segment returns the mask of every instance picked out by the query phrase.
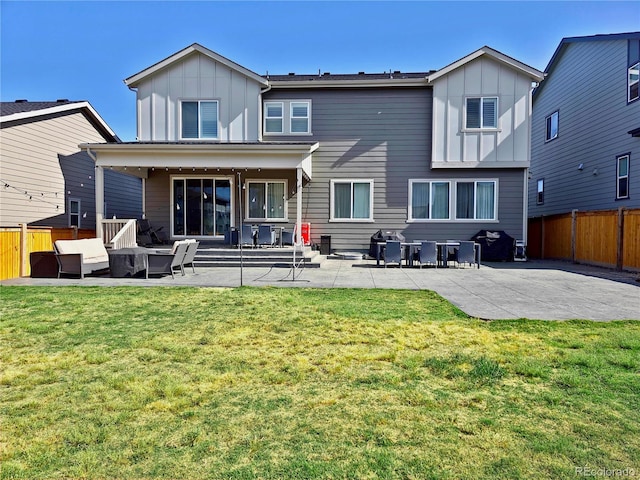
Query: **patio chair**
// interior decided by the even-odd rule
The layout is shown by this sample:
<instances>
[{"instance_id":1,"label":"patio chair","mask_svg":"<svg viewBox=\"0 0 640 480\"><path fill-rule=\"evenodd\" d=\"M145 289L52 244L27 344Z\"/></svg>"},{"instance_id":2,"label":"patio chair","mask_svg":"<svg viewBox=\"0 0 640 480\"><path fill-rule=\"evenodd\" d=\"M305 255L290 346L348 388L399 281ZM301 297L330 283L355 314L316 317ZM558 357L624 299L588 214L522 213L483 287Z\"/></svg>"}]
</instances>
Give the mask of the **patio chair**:
<instances>
[{"instance_id":1,"label":"patio chair","mask_svg":"<svg viewBox=\"0 0 640 480\"><path fill-rule=\"evenodd\" d=\"M389 263L398 263L399 267L402 268L402 249L400 241L387 241L383 254L385 269Z\"/></svg>"},{"instance_id":2,"label":"patio chair","mask_svg":"<svg viewBox=\"0 0 640 480\"><path fill-rule=\"evenodd\" d=\"M295 227L292 231L285 230L285 229L281 230L281 244L284 245L293 245L294 241Z\"/></svg>"},{"instance_id":3,"label":"patio chair","mask_svg":"<svg viewBox=\"0 0 640 480\"><path fill-rule=\"evenodd\" d=\"M184 273L184 266L191 266L193 273L195 273L194 262L195 256L200 242L194 239L190 240L186 240L187 247L182 264L183 275Z\"/></svg>"},{"instance_id":4,"label":"patio chair","mask_svg":"<svg viewBox=\"0 0 640 480\"><path fill-rule=\"evenodd\" d=\"M242 243L243 246L248 245L255 246L254 239L255 241L252 226L248 224L243 224L241 230L241 239L239 239L239 243Z\"/></svg>"},{"instance_id":5,"label":"patio chair","mask_svg":"<svg viewBox=\"0 0 640 480\"><path fill-rule=\"evenodd\" d=\"M273 246L275 243L275 233L270 225L262 225L262 224L258 226L257 243L258 246Z\"/></svg>"},{"instance_id":6,"label":"patio chair","mask_svg":"<svg viewBox=\"0 0 640 480\"><path fill-rule=\"evenodd\" d=\"M458 265L467 263L473 266L476 262L475 243L471 241L461 241L456 253L456 261Z\"/></svg>"},{"instance_id":7,"label":"patio chair","mask_svg":"<svg viewBox=\"0 0 640 480\"><path fill-rule=\"evenodd\" d=\"M151 222L147 219L138 220L137 242L139 245L148 246L154 244L165 244L169 242L166 235L162 230L163 226L155 230L151 225Z\"/></svg>"},{"instance_id":8,"label":"patio chair","mask_svg":"<svg viewBox=\"0 0 640 480\"><path fill-rule=\"evenodd\" d=\"M176 242L174 253L149 253L147 258L148 266L146 275L147 279L151 275L161 275L170 273L173 279L174 277L174 269L179 268L184 276L183 263L188 244L183 241L179 242Z\"/></svg>"},{"instance_id":9,"label":"patio chair","mask_svg":"<svg viewBox=\"0 0 640 480\"><path fill-rule=\"evenodd\" d=\"M444 251L443 264L447 265L449 261L457 261L457 251L459 247L456 245L447 245ZM448 239L445 243L459 243L461 240L452 239L454 240Z\"/></svg>"},{"instance_id":10,"label":"patio chair","mask_svg":"<svg viewBox=\"0 0 640 480\"><path fill-rule=\"evenodd\" d=\"M422 241L421 243L419 255L420 269L425 264L433 263L437 268L438 260L438 252L437 245L435 241Z\"/></svg>"}]
</instances>

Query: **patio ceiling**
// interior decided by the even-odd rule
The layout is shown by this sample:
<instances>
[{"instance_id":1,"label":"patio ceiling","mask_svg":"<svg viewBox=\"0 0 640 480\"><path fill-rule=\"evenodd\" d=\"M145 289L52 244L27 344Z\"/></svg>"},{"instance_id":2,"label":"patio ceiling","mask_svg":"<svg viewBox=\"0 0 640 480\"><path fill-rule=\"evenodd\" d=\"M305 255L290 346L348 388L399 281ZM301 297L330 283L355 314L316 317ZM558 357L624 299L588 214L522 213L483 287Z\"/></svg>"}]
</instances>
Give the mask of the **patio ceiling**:
<instances>
[{"instance_id":1,"label":"patio ceiling","mask_svg":"<svg viewBox=\"0 0 640 480\"><path fill-rule=\"evenodd\" d=\"M183 142L179 143L154 143L133 142L131 143L120 143L80 144L80 148L87 151L94 160L97 166L119 170L138 177L147 178L149 170L154 168L187 169L221 168L230 169L300 169L308 181L312 177L312 154L319 146L318 142L291 143L210 143Z\"/></svg>"}]
</instances>

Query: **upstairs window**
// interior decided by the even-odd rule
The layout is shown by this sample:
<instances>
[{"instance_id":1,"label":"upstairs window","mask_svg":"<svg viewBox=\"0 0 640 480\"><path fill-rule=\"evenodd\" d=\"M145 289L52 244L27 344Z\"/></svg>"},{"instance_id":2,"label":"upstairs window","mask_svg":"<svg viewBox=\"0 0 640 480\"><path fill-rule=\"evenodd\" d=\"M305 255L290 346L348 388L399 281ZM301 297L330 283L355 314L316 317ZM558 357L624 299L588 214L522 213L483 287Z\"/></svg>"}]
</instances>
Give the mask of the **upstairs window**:
<instances>
[{"instance_id":1,"label":"upstairs window","mask_svg":"<svg viewBox=\"0 0 640 480\"><path fill-rule=\"evenodd\" d=\"M181 104L181 138L186 139L218 139L218 101L183 101Z\"/></svg>"},{"instance_id":2,"label":"upstairs window","mask_svg":"<svg viewBox=\"0 0 640 480\"><path fill-rule=\"evenodd\" d=\"M265 133L283 133L283 102L266 102L264 110L265 121L264 128Z\"/></svg>"},{"instance_id":3,"label":"upstairs window","mask_svg":"<svg viewBox=\"0 0 640 480\"><path fill-rule=\"evenodd\" d=\"M264 118L263 123L263 130L265 135L306 135L311 134L311 100L282 100L280 101L268 101L264 103L263 114Z\"/></svg>"},{"instance_id":4,"label":"upstairs window","mask_svg":"<svg viewBox=\"0 0 640 480\"><path fill-rule=\"evenodd\" d=\"M557 110L550 115L546 119L546 136L545 141L550 141L558 137L559 121L559 114Z\"/></svg>"},{"instance_id":5,"label":"upstairs window","mask_svg":"<svg viewBox=\"0 0 640 480\"><path fill-rule=\"evenodd\" d=\"M639 91L640 71L640 61L629 67L628 72L628 102L636 101L640 97Z\"/></svg>"},{"instance_id":6,"label":"upstairs window","mask_svg":"<svg viewBox=\"0 0 640 480\"><path fill-rule=\"evenodd\" d=\"M498 110L498 97L478 97L474 98L466 98L466 129L496 129L498 126L497 120Z\"/></svg>"},{"instance_id":7,"label":"upstairs window","mask_svg":"<svg viewBox=\"0 0 640 480\"><path fill-rule=\"evenodd\" d=\"M630 156L627 154L617 157L617 192L616 199L625 199L629 198L629 166Z\"/></svg>"}]
</instances>

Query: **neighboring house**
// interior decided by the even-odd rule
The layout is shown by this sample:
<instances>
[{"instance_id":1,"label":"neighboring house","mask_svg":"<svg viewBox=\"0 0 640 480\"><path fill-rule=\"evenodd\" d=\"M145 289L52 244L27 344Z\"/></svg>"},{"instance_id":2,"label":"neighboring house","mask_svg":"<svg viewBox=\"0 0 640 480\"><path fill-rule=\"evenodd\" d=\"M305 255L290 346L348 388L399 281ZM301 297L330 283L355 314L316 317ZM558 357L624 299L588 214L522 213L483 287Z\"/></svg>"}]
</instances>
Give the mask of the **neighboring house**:
<instances>
[{"instance_id":1,"label":"neighboring house","mask_svg":"<svg viewBox=\"0 0 640 480\"><path fill-rule=\"evenodd\" d=\"M525 238L527 171L530 159L531 83L542 80L542 73L490 48L482 48L440 70L418 73L283 75L259 75L196 43L126 79L124 84L136 91L138 141L118 144L92 143L83 146L96 160L98 176L108 169L127 170L143 178L144 215L175 238L220 239L241 221L289 226L310 222L312 242L319 243L321 235L331 235L333 249L367 250L371 235L380 229L401 231L407 239L468 239L480 229L503 230L517 238Z\"/></svg>"},{"instance_id":2,"label":"neighboring house","mask_svg":"<svg viewBox=\"0 0 640 480\"><path fill-rule=\"evenodd\" d=\"M563 38L546 68L546 78L533 93L532 161L529 188L529 216L534 217L570 212L575 209L582 211L617 209L621 207L640 208L640 108L639 85L640 55L640 32Z\"/></svg>"},{"instance_id":3,"label":"neighboring house","mask_svg":"<svg viewBox=\"0 0 640 480\"><path fill-rule=\"evenodd\" d=\"M0 117L0 226L15 226L21 223L57 227L76 226L83 229L95 229L95 163L86 152L80 150L78 144L88 142L105 142L116 143L120 140L88 102L84 101L29 102L24 99L13 102L2 102ZM141 214L141 183L139 178L116 172L107 172L104 176L105 203L101 210L110 217L139 218Z\"/></svg>"}]
</instances>

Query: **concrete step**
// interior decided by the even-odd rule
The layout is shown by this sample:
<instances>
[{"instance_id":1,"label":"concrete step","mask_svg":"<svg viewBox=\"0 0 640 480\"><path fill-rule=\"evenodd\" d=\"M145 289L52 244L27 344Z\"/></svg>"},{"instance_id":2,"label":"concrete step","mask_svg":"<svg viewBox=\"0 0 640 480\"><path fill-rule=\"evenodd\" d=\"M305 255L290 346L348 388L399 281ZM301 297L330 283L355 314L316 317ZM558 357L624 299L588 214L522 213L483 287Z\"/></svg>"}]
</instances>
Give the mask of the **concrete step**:
<instances>
[{"instance_id":1,"label":"concrete step","mask_svg":"<svg viewBox=\"0 0 640 480\"><path fill-rule=\"evenodd\" d=\"M243 265L247 267L291 267L293 260L293 248L261 248L251 249L242 249ZM240 250L236 248L205 248L198 248L194 261L195 267L240 267ZM310 249L306 249L302 252L296 252L296 262L303 261L308 268L319 268L325 259L318 251L314 251Z\"/></svg>"}]
</instances>

